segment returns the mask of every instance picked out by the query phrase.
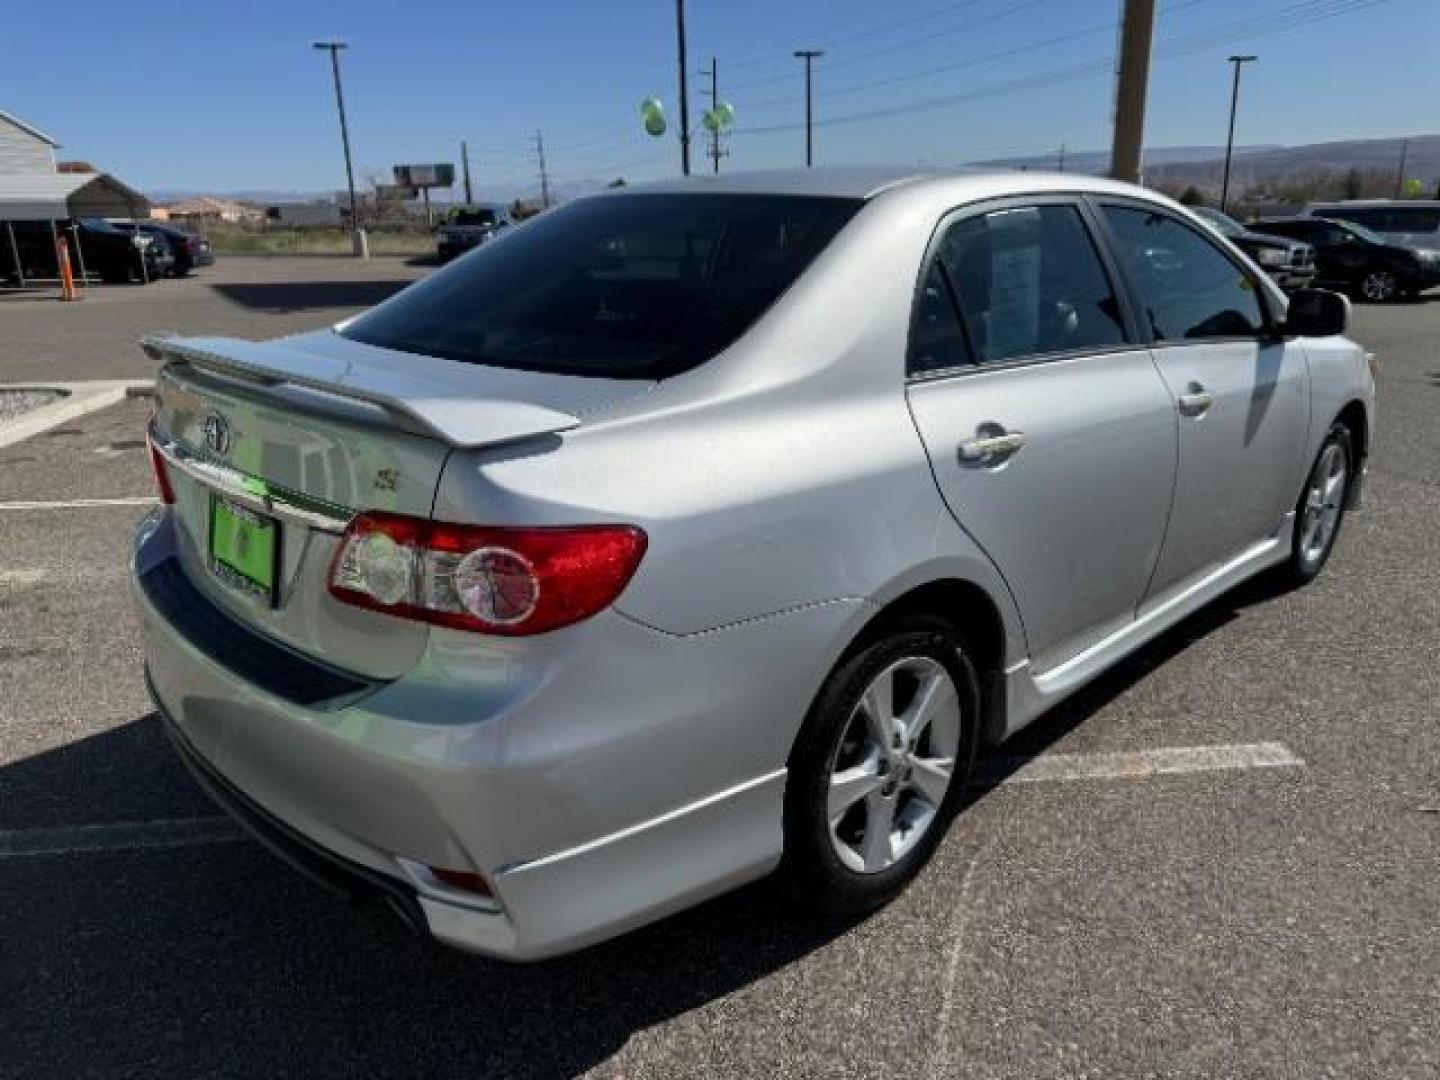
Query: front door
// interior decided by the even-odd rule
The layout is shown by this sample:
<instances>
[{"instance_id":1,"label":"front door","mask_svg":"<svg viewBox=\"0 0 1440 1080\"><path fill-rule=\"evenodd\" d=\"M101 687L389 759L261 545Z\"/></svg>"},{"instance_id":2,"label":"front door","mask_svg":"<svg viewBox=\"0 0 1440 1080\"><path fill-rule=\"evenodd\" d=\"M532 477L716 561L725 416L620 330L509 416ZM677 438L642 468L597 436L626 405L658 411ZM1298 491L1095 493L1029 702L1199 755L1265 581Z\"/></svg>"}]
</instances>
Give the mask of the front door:
<instances>
[{"instance_id":1,"label":"front door","mask_svg":"<svg viewBox=\"0 0 1440 1080\"><path fill-rule=\"evenodd\" d=\"M1157 367L1171 394L1177 414L1179 456L1174 499L1163 550L1141 612L1149 610L1258 543L1277 534L1298 493L1308 426L1308 368L1301 344L1274 336L1257 280L1202 233L1176 218L1148 207L1108 203L1101 209L1138 298L1138 308L1149 325Z\"/></svg>"},{"instance_id":2,"label":"front door","mask_svg":"<svg viewBox=\"0 0 1440 1080\"><path fill-rule=\"evenodd\" d=\"M912 330L908 400L943 495L958 522L1002 571L1021 614L1034 667L1042 673L1130 622L1158 558L1175 475L1176 419L1173 402L1146 349L1136 345L1080 207L1065 199L1050 199L967 210L945 224L927 265Z\"/></svg>"}]
</instances>

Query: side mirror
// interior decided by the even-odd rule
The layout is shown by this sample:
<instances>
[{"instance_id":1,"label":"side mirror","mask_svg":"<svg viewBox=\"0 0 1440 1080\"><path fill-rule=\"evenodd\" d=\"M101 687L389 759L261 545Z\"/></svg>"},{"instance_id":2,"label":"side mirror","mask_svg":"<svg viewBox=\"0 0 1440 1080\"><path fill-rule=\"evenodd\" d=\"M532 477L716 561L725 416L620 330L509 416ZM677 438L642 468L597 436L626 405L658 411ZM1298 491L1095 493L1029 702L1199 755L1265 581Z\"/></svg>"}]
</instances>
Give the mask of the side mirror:
<instances>
[{"instance_id":1,"label":"side mirror","mask_svg":"<svg viewBox=\"0 0 1440 1080\"><path fill-rule=\"evenodd\" d=\"M1300 289L1291 295L1285 318L1285 332L1290 334L1308 337L1321 337L1342 334L1348 329L1350 317L1350 302L1344 295L1333 291L1316 289Z\"/></svg>"}]
</instances>

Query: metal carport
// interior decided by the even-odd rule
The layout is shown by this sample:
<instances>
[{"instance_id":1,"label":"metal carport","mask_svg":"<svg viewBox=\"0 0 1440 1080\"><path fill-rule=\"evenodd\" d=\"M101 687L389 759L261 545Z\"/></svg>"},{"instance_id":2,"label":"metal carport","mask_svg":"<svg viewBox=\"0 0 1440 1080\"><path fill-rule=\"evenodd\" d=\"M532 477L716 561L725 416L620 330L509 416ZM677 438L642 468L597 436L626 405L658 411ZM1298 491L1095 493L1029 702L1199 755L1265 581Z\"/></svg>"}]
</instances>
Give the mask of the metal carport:
<instances>
[{"instance_id":1,"label":"metal carport","mask_svg":"<svg viewBox=\"0 0 1440 1080\"><path fill-rule=\"evenodd\" d=\"M10 252L19 280L24 283L23 272L11 222L19 221L49 221L54 229L55 222L85 218L143 218L149 215L150 202L143 196L106 173L34 173L30 174L0 174L0 222L6 223ZM83 278L84 260L76 235L76 246Z\"/></svg>"}]
</instances>

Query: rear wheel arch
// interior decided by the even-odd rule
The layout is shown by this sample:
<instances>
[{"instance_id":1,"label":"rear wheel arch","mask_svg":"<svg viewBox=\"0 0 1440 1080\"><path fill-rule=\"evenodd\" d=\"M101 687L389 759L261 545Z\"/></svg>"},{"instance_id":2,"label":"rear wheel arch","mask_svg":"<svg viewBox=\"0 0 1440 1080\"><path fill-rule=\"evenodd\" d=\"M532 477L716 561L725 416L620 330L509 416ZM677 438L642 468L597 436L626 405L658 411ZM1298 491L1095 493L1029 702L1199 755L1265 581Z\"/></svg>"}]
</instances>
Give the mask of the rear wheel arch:
<instances>
[{"instance_id":1,"label":"rear wheel arch","mask_svg":"<svg viewBox=\"0 0 1440 1080\"><path fill-rule=\"evenodd\" d=\"M863 625L837 661L837 667L855 653L912 616L926 615L941 619L953 629L975 669L980 691L982 715L978 735L983 746L998 742L1005 729L1004 671L1006 663L1006 626L999 607L985 589L971 581L959 578L942 578L917 586L889 601Z\"/></svg>"},{"instance_id":2,"label":"rear wheel arch","mask_svg":"<svg viewBox=\"0 0 1440 1080\"><path fill-rule=\"evenodd\" d=\"M1352 400L1343 407L1333 421L1344 424L1350 431L1357 464L1367 459L1369 447L1368 419L1364 404L1357 399Z\"/></svg>"}]
</instances>

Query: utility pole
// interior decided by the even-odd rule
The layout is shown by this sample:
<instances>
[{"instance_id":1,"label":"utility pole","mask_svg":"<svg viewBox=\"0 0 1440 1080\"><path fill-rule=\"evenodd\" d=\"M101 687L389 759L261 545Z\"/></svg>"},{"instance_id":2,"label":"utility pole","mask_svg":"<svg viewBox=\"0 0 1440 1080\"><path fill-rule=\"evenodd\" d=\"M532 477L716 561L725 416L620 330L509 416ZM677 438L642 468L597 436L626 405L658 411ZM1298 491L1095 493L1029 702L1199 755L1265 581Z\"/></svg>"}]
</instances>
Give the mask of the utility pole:
<instances>
[{"instance_id":1,"label":"utility pole","mask_svg":"<svg viewBox=\"0 0 1440 1080\"><path fill-rule=\"evenodd\" d=\"M1402 143L1395 183L1394 194L1395 199L1401 198L1403 192L1404 176L1408 155L1408 148L1409 140L1405 139Z\"/></svg>"},{"instance_id":2,"label":"utility pole","mask_svg":"<svg viewBox=\"0 0 1440 1080\"><path fill-rule=\"evenodd\" d=\"M547 209L550 205L550 197L542 133L538 130L535 135L535 142L538 159L542 199L542 207Z\"/></svg>"},{"instance_id":3,"label":"utility pole","mask_svg":"<svg viewBox=\"0 0 1440 1080\"><path fill-rule=\"evenodd\" d=\"M1120 42L1111 168L1111 177L1133 183L1139 183L1149 65L1152 49L1155 0L1125 0Z\"/></svg>"},{"instance_id":4,"label":"utility pole","mask_svg":"<svg viewBox=\"0 0 1440 1080\"><path fill-rule=\"evenodd\" d=\"M712 56L710 67L700 71L700 75L708 75L710 80L710 106L712 113L718 108L719 101L718 94L718 59ZM720 131L718 123L710 134L710 146L709 155L712 159L714 173L718 174L720 158L724 155L720 147Z\"/></svg>"},{"instance_id":5,"label":"utility pole","mask_svg":"<svg viewBox=\"0 0 1440 1080\"><path fill-rule=\"evenodd\" d=\"M470 167L468 156L468 146L466 141L462 140L461 148L462 152L462 166L465 201L468 205L473 202L473 196Z\"/></svg>"},{"instance_id":6,"label":"utility pole","mask_svg":"<svg viewBox=\"0 0 1440 1080\"><path fill-rule=\"evenodd\" d=\"M1235 127L1241 71L1243 64L1256 61L1256 55L1233 55L1227 58L1233 67L1232 96L1221 192L1219 209L1223 213L1227 208Z\"/></svg>"},{"instance_id":7,"label":"utility pole","mask_svg":"<svg viewBox=\"0 0 1440 1080\"><path fill-rule=\"evenodd\" d=\"M368 258L368 244L358 216L352 161L338 56L339 51L348 47L346 42L339 40L323 40L311 42L314 49L329 50L345 160L348 190L353 253L359 258Z\"/></svg>"},{"instance_id":8,"label":"utility pole","mask_svg":"<svg viewBox=\"0 0 1440 1080\"><path fill-rule=\"evenodd\" d=\"M795 50L794 57L803 59L805 68L805 128L806 168L813 166L813 109L812 86L812 61L824 55L824 50Z\"/></svg>"},{"instance_id":9,"label":"utility pole","mask_svg":"<svg viewBox=\"0 0 1440 1080\"><path fill-rule=\"evenodd\" d=\"M690 175L690 135L689 122L687 62L687 50L685 24L684 0L676 0L676 11L680 120L680 133L682 173L685 177Z\"/></svg>"},{"instance_id":10,"label":"utility pole","mask_svg":"<svg viewBox=\"0 0 1440 1080\"><path fill-rule=\"evenodd\" d=\"M1061 172L1065 172L1066 154L1067 146L1063 141L1058 151L1057 160L1057 171Z\"/></svg>"}]
</instances>

